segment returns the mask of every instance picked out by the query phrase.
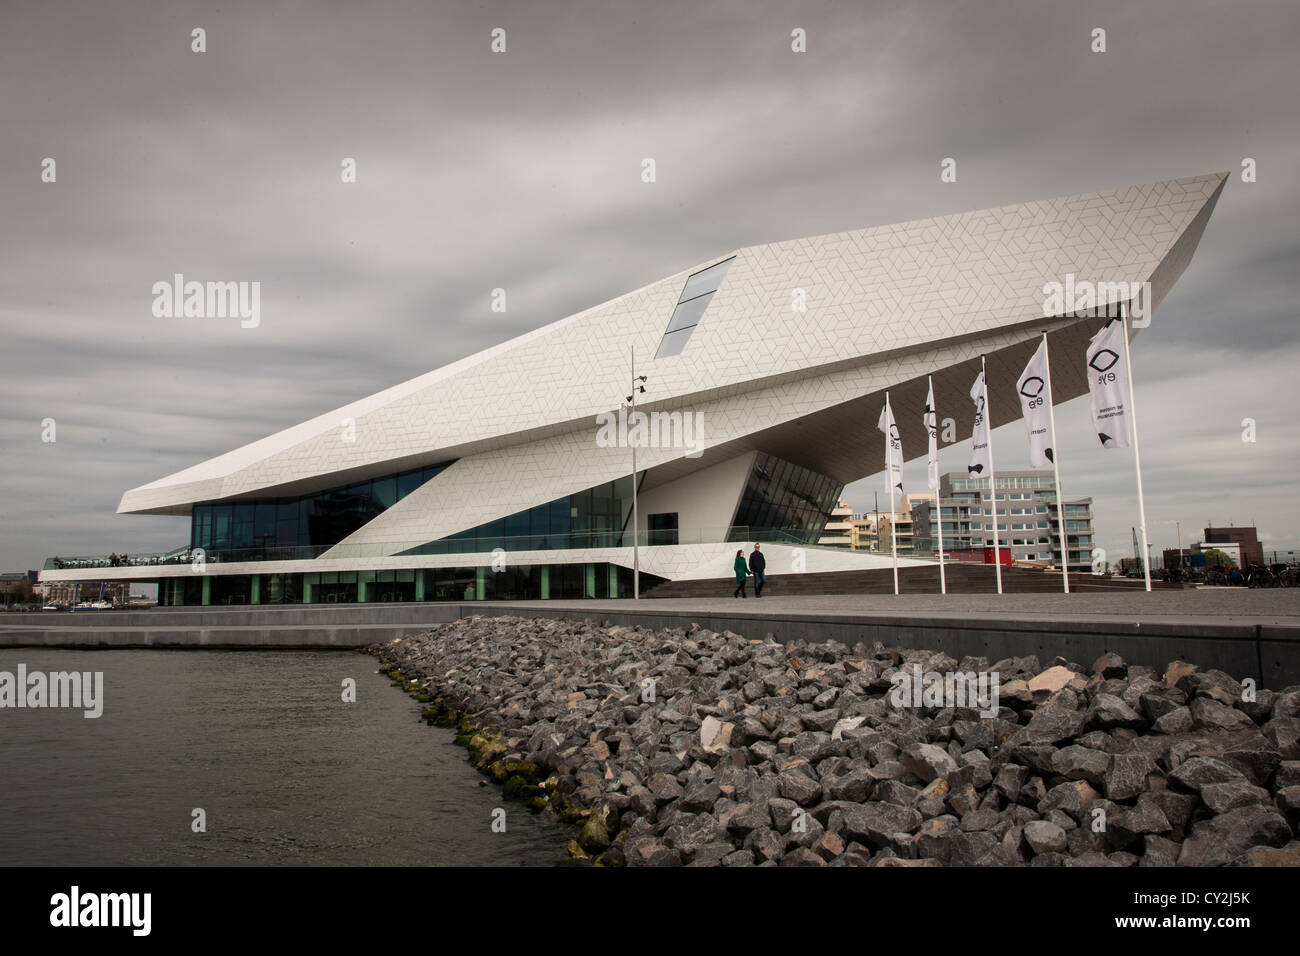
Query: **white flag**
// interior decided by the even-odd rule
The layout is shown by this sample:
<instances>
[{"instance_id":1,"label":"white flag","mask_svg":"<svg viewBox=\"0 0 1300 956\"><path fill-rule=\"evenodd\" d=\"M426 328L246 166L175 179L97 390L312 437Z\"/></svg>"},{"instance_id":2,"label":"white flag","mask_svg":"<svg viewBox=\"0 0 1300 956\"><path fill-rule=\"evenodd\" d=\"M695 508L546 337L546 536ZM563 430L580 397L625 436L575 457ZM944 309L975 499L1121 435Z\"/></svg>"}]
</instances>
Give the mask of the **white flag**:
<instances>
[{"instance_id":1,"label":"white flag","mask_svg":"<svg viewBox=\"0 0 1300 956\"><path fill-rule=\"evenodd\" d=\"M973 444L971 463L968 467L968 477L987 477L991 470L988 421L985 412L985 391L984 372L980 371L970 392L970 396L976 408L972 439Z\"/></svg>"},{"instance_id":2,"label":"white flag","mask_svg":"<svg viewBox=\"0 0 1300 956\"><path fill-rule=\"evenodd\" d=\"M888 399L887 398L878 422L878 428L886 437L886 469L887 485L892 485L898 494L902 495L901 466L902 462L901 441Z\"/></svg>"},{"instance_id":3,"label":"white flag","mask_svg":"<svg viewBox=\"0 0 1300 956\"><path fill-rule=\"evenodd\" d=\"M937 415L934 403L932 382L929 389L923 415L923 422L928 435L928 487L936 492L939 488L939 469L937 449Z\"/></svg>"},{"instance_id":4,"label":"white flag","mask_svg":"<svg viewBox=\"0 0 1300 956\"><path fill-rule=\"evenodd\" d=\"M1043 339L1016 383L1029 438L1031 467L1041 467L1054 462L1054 451L1050 445L1051 439L1049 415L1050 396L1047 390L1047 342Z\"/></svg>"},{"instance_id":5,"label":"white flag","mask_svg":"<svg viewBox=\"0 0 1300 956\"><path fill-rule=\"evenodd\" d=\"M1125 360L1124 319L1116 318L1110 320L1092 339L1086 353L1087 371L1091 396L1091 417L1101 443L1104 448L1125 448L1129 446L1129 398Z\"/></svg>"}]
</instances>

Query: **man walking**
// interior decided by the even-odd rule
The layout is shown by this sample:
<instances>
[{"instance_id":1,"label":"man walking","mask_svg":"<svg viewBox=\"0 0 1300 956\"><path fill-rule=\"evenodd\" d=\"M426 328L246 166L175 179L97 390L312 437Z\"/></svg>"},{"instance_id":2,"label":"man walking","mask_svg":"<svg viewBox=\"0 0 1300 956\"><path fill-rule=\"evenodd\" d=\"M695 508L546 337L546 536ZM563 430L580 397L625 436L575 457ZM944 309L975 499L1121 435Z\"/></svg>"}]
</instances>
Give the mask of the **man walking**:
<instances>
[{"instance_id":1,"label":"man walking","mask_svg":"<svg viewBox=\"0 0 1300 956\"><path fill-rule=\"evenodd\" d=\"M749 560L749 569L755 578L754 584L755 596L761 599L761 592L765 583L765 556L761 554L760 545L756 542Z\"/></svg>"}]
</instances>

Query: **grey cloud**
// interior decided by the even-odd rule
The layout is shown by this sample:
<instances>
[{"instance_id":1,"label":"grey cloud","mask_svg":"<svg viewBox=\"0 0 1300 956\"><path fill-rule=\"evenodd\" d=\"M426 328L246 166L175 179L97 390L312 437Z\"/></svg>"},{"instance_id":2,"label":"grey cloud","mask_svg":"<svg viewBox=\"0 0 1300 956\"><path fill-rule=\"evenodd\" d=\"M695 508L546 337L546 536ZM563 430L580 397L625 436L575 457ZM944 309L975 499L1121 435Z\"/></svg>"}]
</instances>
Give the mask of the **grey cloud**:
<instances>
[{"instance_id":1,"label":"grey cloud","mask_svg":"<svg viewBox=\"0 0 1300 956\"><path fill-rule=\"evenodd\" d=\"M1259 183L1229 182L1192 265L1135 346L1151 521L1195 515L1217 500L1282 540L1300 540L1300 514L1287 490L1295 461L1287 409L1296 407L1297 191L1290 173L1300 153L1295 111L1297 10L1288 2L916 3L665 2L603 6L580 3L284 3L7 4L0 12L0 210L0 485L5 491L0 568L33 567L51 552L166 549L184 538L183 520L111 515L121 492L740 246L1239 167L1242 156L1259 160ZM152 318L150 286L179 270L192 278L262 281L263 327ZM1101 535L1111 548L1124 544L1134 508L1130 473L1083 444L1067 465L1066 486L1096 496ZM1244 458L1231 438L1244 415L1260 419L1260 440ZM1087 437L1087 399L1063 406L1057 423ZM1012 425L997 432L1000 465L1014 468L1021 433ZM657 158L660 181L648 187L637 178L642 156ZM1110 52L1086 53L1089 30L1106 26ZM509 291L510 312L491 314L487 296L498 285ZM59 419L58 447L39 443L39 420ZM507 28L509 53L488 53L488 30ZM339 160L356 157L361 181L339 184ZM189 29L206 27L209 53L189 53ZM58 159L58 185L38 182L42 157ZM958 158L958 183L938 182L938 161ZM808 54L788 52L792 27L808 30ZM869 508L872 479L850 486L850 500Z\"/></svg>"}]
</instances>

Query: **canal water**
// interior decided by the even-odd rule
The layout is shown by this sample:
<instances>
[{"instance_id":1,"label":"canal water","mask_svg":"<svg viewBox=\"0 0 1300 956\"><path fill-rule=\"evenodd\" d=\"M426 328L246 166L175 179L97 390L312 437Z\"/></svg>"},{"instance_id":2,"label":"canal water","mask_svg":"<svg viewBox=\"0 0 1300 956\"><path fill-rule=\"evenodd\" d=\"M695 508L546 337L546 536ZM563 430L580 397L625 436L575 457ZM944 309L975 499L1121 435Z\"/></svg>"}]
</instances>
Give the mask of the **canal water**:
<instances>
[{"instance_id":1,"label":"canal water","mask_svg":"<svg viewBox=\"0 0 1300 956\"><path fill-rule=\"evenodd\" d=\"M562 860L568 829L544 823L471 767L449 728L427 726L419 717L421 706L377 671L375 658L352 651L99 651L0 649L0 672L103 671L103 715L87 720L81 710L0 708L0 865L549 865ZM356 680L356 703L341 700L346 678ZM504 809L505 832L493 832L494 810ZM207 832L195 832L196 809L202 809Z\"/></svg>"}]
</instances>

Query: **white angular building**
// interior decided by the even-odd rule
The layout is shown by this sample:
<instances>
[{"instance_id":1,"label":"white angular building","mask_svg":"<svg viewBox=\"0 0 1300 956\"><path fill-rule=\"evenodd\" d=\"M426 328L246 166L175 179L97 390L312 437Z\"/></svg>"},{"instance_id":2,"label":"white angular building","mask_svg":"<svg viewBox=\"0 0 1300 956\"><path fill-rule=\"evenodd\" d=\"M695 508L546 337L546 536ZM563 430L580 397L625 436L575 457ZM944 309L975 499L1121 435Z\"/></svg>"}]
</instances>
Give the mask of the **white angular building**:
<instances>
[{"instance_id":1,"label":"white angular building","mask_svg":"<svg viewBox=\"0 0 1300 956\"><path fill-rule=\"evenodd\" d=\"M632 448L616 420L635 373L647 377L635 410L650 415L657 442L636 449L640 568L651 580L727 576L736 550L762 540L772 573L871 566L888 559L815 546L845 484L883 470L883 438L875 424L888 389L908 459L926 454L921 411L932 374L938 415L957 419L959 435L968 436L973 411L967 393L986 355L993 426L1020 417L1013 383L1044 330L1049 332L1056 403L1085 394L1084 346L1105 320L1087 312L1045 315L1045 283L1149 283L1154 309L1188 265L1227 177L1214 174L739 249L293 427L124 493L118 513L189 515L201 562L183 546L170 556L135 557L111 577L160 581L160 604L602 596L630 594L632 557ZM99 560L82 558L45 569L42 580L106 577ZM518 384L525 380L532 400L520 402Z\"/></svg>"}]
</instances>

